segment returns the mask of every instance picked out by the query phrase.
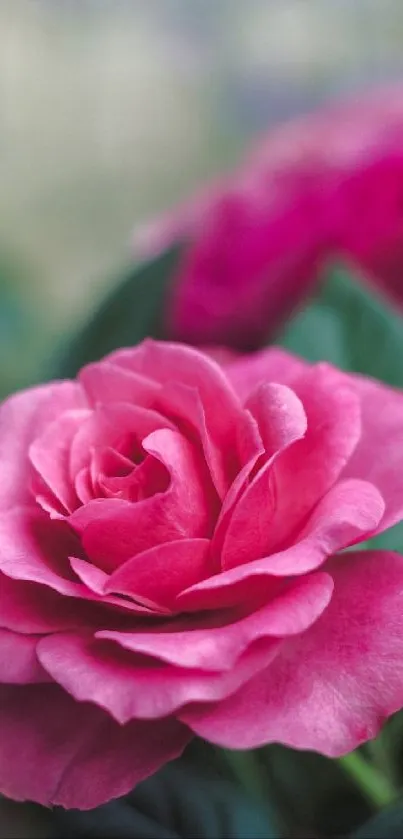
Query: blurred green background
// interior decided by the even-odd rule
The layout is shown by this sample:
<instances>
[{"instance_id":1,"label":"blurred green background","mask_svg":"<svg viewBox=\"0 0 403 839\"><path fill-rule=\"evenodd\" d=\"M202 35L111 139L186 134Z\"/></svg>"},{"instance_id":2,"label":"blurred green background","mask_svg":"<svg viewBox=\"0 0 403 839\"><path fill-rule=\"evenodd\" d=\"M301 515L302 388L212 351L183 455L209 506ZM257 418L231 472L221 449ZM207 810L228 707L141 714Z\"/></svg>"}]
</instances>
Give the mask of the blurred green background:
<instances>
[{"instance_id":1,"label":"blurred green background","mask_svg":"<svg viewBox=\"0 0 403 839\"><path fill-rule=\"evenodd\" d=\"M36 380L59 340L87 318L130 255L130 237L132 226L184 197L206 179L236 163L251 137L278 121L311 108L340 93L403 75L403 4L394 0L131 0L1 0L0 5L0 105L1 109L0 158L0 395Z\"/></svg>"}]
</instances>

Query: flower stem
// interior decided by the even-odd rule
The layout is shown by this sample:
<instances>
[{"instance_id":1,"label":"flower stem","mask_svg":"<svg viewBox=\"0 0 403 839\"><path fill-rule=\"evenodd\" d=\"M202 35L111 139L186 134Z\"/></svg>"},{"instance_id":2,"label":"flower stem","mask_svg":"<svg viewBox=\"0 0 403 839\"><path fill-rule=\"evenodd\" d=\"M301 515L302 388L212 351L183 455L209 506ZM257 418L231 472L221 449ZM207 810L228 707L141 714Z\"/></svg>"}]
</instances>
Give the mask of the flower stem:
<instances>
[{"instance_id":1,"label":"flower stem","mask_svg":"<svg viewBox=\"0 0 403 839\"><path fill-rule=\"evenodd\" d=\"M394 786L387 777L364 758L359 752L355 751L338 759L339 763L347 775L352 778L355 784L361 791L364 796L375 809L382 809L394 801L398 795L398 793Z\"/></svg>"}]
</instances>

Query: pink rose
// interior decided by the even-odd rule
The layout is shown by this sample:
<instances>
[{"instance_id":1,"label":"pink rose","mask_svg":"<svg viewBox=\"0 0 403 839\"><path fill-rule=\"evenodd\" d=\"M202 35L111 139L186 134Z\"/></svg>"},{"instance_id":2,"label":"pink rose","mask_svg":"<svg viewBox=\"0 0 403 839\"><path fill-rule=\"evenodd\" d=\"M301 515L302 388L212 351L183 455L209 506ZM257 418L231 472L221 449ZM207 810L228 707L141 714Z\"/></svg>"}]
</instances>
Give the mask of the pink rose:
<instances>
[{"instance_id":1,"label":"pink rose","mask_svg":"<svg viewBox=\"0 0 403 839\"><path fill-rule=\"evenodd\" d=\"M0 644L0 791L12 798L86 809L123 794L182 750L194 732L223 747L250 748L274 741L337 756L376 735L383 720L403 705L403 559L387 551L344 551L401 520L403 509L403 395L378 383L343 373L327 365L311 366L275 348L250 357L234 357L222 351L214 358L186 346L146 341L135 349L120 350L82 370L76 382L57 382L17 394L3 403L0 413Z\"/></svg>"},{"instance_id":2,"label":"pink rose","mask_svg":"<svg viewBox=\"0 0 403 839\"><path fill-rule=\"evenodd\" d=\"M220 343L243 348L256 347L275 331L312 289L324 259L334 255L351 257L384 289L403 305L403 90L401 85L327 108L317 114L291 121L271 132L246 159L239 170L174 212L135 232L134 245L145 256L178 240L188 244L173 287L167 326L171 337L193 343Z\"/></svg>"}]
</instances>

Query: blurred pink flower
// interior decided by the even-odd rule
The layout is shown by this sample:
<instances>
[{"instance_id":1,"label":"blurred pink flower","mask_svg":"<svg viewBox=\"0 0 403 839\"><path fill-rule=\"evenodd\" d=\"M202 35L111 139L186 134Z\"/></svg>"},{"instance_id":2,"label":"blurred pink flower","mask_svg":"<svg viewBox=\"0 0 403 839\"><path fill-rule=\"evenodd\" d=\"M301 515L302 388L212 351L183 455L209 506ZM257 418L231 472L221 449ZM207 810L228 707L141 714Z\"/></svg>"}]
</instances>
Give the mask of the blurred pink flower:
<instances>
[{"instance_id":1,"label":"blurred pink flower","mask_svg":"<svg viewBox=\"0 0 403 839\"><path fill-rule=\"evenodd\" d=\"M339 104L313 115L291 121L275 130L247 157L240 169L175 211L135 231L134 242L137 251L146 256L176 241L184 241L187 245L174 285L167 318L169 334L177 339L198 343L222 342L244 348L254 347L270 335L313 287L322 261L332 255L345 256L356 261L372 279L398 300L403 301L403 86L397 86Z\"/></svg>"}]
</instances>

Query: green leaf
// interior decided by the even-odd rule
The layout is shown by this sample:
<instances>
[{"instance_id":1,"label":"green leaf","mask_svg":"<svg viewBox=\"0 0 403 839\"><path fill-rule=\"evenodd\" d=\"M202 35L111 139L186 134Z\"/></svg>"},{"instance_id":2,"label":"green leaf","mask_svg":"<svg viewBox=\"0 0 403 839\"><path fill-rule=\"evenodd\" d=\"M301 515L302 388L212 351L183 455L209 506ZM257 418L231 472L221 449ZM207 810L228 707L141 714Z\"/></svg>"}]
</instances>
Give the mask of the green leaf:
<instances>
[{"instance_id":1,"label":"green leaf","mask_svg":"<svg viewBox=\"0 0 403 839\"><path fill-rule=\"evenodd\" d=\"M403 387L403 320L396 310L373 291L362 285L342 266L336 266L329 270L319 288L317 295L306 309L296 315L289 323L279 341L281 345L313 362L325 360L343 369L375 377L391 385Z\"/></svg>"},{"instance_id":2,"label":"green leaf","mask_svg":"<svg viewBox=\"0 0 403 839\"><path fill-rule=\"evenodd\" d=\"M381 839L401 839L403 836L403 801L397 805L387 809L377 815L366 823L350 836L350 839Z\"/></svg>"},{"instance_id":3,"label":"green leaf","mask_svg":"<svg viewBox=\"0 0 403 839\"><path fill-rule=\"evenodd\" d=\"M82 366L101 357L119 347L135 345L148 336L162 337L162 315L165 305L167 288L178 264L180 249L176 248L165 252L156 259L134 266L130 266L117 285L106 297L88 322L84 323L78 333L63 348L51 370L47 371L49 378L60 377L74 377Z\"/></svg>"},{"instance_id":4,"label":"green leaf","mask_svg":"<svg viewBox=\"0 0 403 839\"><path fill-rule=\"evenodd\" d=\"M55 810L57 834L60 839L78 839L85 838L101 839L112 836L133 839L178 839L182 837L196 839L275 839L279 836L254 800L248 800L237 786L232 784L219 772L215 750L203 748L204 761L200 763L200 753L195 759L187 754L180 759L168 765L151 778L139 785L129 796L88 812ZM205 761L208 753L210 762Z\"/></svg>"}]
</instances>

